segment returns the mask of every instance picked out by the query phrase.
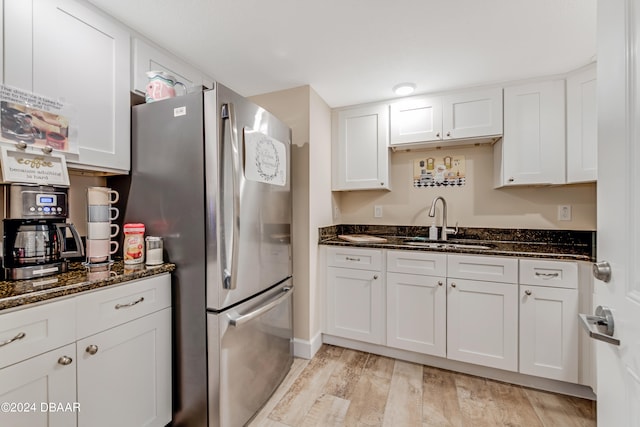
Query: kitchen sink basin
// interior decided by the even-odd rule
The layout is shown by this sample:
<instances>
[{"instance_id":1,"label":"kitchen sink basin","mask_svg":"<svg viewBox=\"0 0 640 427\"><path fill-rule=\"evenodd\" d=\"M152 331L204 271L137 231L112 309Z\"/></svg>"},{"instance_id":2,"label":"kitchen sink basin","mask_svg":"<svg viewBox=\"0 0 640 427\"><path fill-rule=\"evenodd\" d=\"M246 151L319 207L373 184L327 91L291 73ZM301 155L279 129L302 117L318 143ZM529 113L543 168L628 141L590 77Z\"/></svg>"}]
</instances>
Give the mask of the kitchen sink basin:
<instances>
[{"instance_id":1,"label":"kitchen sink basin","mask_svg":"<svg viewBox=\"0 0 640 427\"><path fill-rule=\"evenodd\" d=\"M489 250L494 248L494 246L489 244L462 243L452 242L453 243L445 242L430 241L426 239L418 237L419 238L411 238L404 241L404 244L412 246L417 246L426 248L439 249L459 249L482 250Z\"/></svg>"}]
</instances>

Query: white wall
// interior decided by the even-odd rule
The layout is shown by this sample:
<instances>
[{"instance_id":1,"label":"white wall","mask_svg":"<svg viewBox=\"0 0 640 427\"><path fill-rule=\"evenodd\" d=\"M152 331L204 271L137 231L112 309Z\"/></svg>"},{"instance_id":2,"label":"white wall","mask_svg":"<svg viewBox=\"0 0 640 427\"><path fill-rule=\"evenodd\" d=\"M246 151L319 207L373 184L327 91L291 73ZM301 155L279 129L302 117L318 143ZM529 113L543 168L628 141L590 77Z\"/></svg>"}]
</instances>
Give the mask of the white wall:
<instances>
[{"instance_id":1,"label":"white wall","mask_svg":"<svg viewBox=\"0 0 640 427\"><path fill-rule=\"evenodd\" d=\"M442 195L448 203L448 224L453 226L456 222L465 227L595 230L596 226L596 183L563 186L515 187L503 189L493 189L493 170L492 145L483 145L434 150L399 151L391 154L391 177L392 191L364 191L342 192L337 197L340 214L335 223L389 224L396 225L431 225L432 218L428 218L427 213L433 198ZM465 156L467 181L465 187L449 188L413 188L413 160L428 157L429 153L439 157L449 154ZM557 206L563 204L572 206L572 221L557 221ZM373 218L374 205L383 206L383 218ZM438 213L437 224L442 224Z\"/></svg>"},{"instance_id":2,"label":"white wall","mask_svg":"<svg viewBox=\"0 0 640 427\"><path fill-rule=\"evenodd\" d=\"M331 190L331 110L310 86L302 87L251 97L252 101L265 108L289 125L293 132L292 163L293 213L293 234L294 306L294 338L303 342L310 342L321 332L321 316L319 304L319 284L317 278L318 250L318 228L332 223L331 212L332 199Z\"/></svg>"},{"instance_id":3,"label":"white wall","mask_svg":"<svg viewBox=\"0 0 640 427\"><path fill-rule=\"evenodd\" d=\"M309 196L309 236L310 304L310 321L309 330L311 339L321 332L322 324L320 289L324 284L318 281L318 268L323 268L318 262L319 258L317 241L318 237L318 228L332 224L331 168L327 166L331 164L331 111L329 107L324 101L314 90L310 88L310 119L309 186L308 190Z\"/></svg>"}]
</instances>

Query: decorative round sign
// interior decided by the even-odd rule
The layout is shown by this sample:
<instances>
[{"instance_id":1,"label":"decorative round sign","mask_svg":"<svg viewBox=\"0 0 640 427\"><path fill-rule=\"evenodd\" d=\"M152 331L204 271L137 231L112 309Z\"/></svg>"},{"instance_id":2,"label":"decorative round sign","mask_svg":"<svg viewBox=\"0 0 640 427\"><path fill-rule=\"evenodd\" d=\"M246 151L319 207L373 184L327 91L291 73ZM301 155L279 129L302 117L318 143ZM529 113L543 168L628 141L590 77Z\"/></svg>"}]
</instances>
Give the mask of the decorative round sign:
<instances>
[{"instance_id":1,"label":"decorative round sign","mask_svg":"<svg viewBox=\"0 0 640 427\"><path fill-rule=\"evenodd\" d=\"M277 176L280 169L280 159L276 148L273 142L270 138L262 138L257 142L255 159L257 170L262 179L266 181L273 181Z\"/></svg>"}]
</instances>

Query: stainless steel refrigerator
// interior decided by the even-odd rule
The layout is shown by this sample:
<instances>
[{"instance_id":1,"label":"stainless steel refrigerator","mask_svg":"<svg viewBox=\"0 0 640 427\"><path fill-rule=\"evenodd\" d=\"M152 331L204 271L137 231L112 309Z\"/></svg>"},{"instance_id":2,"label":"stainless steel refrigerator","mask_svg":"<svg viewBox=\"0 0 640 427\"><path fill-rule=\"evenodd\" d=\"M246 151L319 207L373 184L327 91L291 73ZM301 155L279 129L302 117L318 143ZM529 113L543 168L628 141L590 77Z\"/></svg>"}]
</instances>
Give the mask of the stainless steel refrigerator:
<instances>
[{"instance_id":1,"label":"stainless steel refrigerator","mask_svg":"<svg viewBox=\"0 0 640 427\"><path fill-rule=\"evenodd\" d=\"M178 265L173 275L174 403L174 426L242 426L260 409L287 373L292 363L292 291L290 129L265 110L218 83L214 89L132 107L132 168L124 221L145 223L147 235L164 237L165 261Z\"/></svg>"}]
</instances>

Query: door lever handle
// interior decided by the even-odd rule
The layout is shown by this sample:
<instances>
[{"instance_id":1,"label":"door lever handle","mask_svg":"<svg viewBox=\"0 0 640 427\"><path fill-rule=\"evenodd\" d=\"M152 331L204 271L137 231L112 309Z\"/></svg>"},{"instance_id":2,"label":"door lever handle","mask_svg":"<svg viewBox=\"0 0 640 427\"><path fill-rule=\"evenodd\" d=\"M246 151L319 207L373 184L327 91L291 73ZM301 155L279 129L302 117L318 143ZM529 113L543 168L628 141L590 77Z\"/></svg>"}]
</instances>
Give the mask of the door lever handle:
<instances>
[{"instance_id":1,"label":"door lever handle","mask_svg":"<svg viewBox=\"0 0 640 427\"><path fill-rule=\"evenodd\" d=\"M615 345L620 345L620 339L613 338L614 332L614 326L615 326L612 313L610 309L602 306L597 306L595 315L591 315L579 314L579 318L583 327L588 333L590 337L595 339Z\"/></svg>"}]
</instances>

